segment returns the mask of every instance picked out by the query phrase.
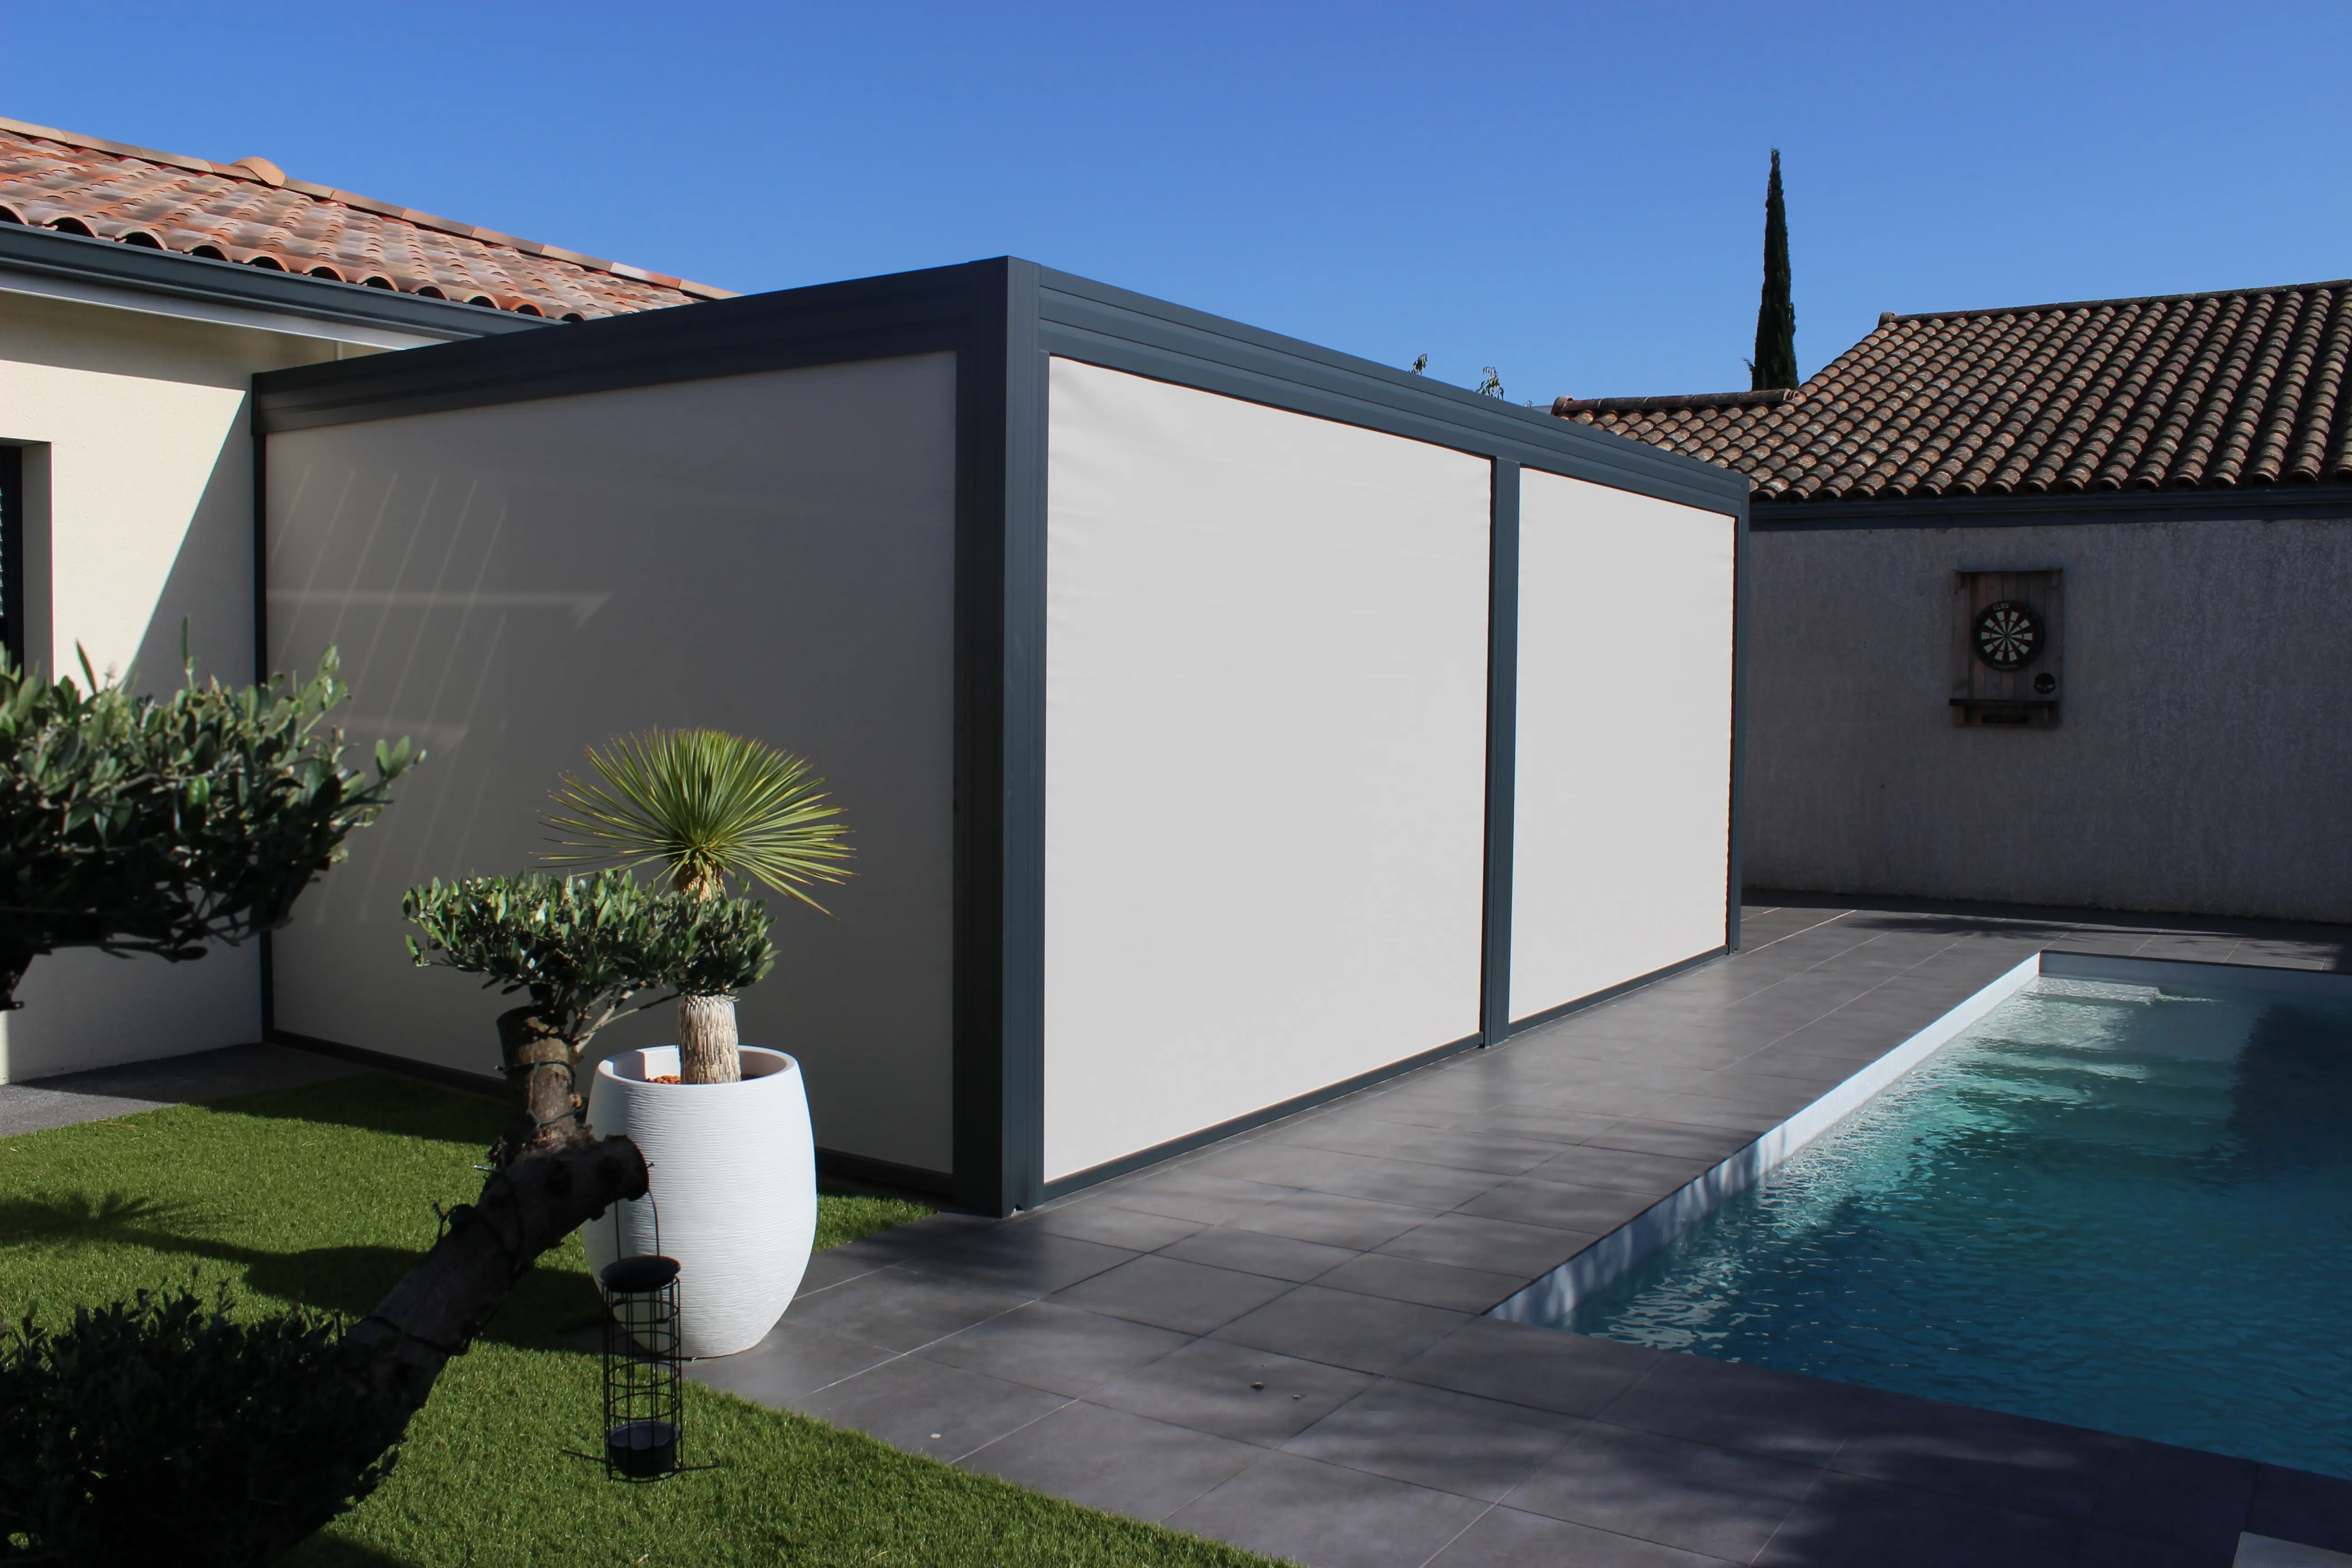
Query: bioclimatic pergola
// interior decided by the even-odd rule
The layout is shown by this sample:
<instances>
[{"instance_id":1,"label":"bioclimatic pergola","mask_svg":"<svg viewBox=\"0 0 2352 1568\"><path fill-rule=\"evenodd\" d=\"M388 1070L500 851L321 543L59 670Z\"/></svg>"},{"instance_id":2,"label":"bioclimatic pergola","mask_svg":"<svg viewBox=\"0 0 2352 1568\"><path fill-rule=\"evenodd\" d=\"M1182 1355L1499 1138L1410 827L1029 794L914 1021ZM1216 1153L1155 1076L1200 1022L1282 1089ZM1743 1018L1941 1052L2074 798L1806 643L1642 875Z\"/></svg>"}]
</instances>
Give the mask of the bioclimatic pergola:
<instances>
[{"instance_id":1,"label":"bioclimatic pergola","mask_svg":"<svg viewBox=\"0 0 2352 1568\"><path fill-rule=\"evenodd\" d=\"M743 1035L804 1062L821 1144L836 1163L1005 1213L1528 1026L1737 943L1738 662L1735 632L1746 483L1723 470L1336 353L1037 267L1003 258L274 373L257 377L262 645L273 668L300 667L333 643L358 696L353 736L413 733L434 755L272 946L268 1024L275 1035L479 1071L500 1000L406 963L399 894L423 878L529 868L547 790L592 742L655 726L724 726L811 756L855 825L857 877L826 897L832 918L779 907L779 972L743 999ZM658 1038L666 1012L607 1031L611 1050Z\"/></svg>"}]
</instances>

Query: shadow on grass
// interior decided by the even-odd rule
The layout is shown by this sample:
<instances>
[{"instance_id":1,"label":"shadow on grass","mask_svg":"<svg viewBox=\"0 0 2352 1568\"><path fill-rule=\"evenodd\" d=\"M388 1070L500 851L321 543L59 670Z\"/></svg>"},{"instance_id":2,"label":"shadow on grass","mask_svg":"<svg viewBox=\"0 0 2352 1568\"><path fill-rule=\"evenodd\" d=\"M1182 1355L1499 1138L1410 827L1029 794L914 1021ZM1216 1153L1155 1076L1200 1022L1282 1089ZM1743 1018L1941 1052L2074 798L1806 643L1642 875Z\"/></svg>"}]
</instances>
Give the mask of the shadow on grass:
<instances>
[{"instance_id":1,"label":"shadow on grass","mask_svg":"<svg viewBox=\"0 0 2352 1568\"><path fill-rule=\"evenodd\" d=\"M498 1102L415 1080L377 1072L364 1072L310 1084L207 1101L208 1109L226 1113L321 1123L392 1135L424 1138L486 1147L498 1137L506 1111Z\"/></svg>"},{"instance_id":2,"label":"shadow on grass","mask_svg":"<svg viewBox=\"0 0 2352 1568\"><path fill-rule=\"evenodd\" d=\"M97 1198L80 1194L60 1199L0 1199L0 1235L28 1241L84 1242L136 1247L164 1256L233 1266L242 1271L244 1289L351 1318L364 1316L424 1257L422 1250L379 1246L328 1247L280 1254L176 1231L171 1225L193 1216L192 1206L117 1193ZM599 1294L585 1274L535 1267L500 1304L480 1337L520 1348L545 1348L562 1332L599 1321L603 1310Z\"/></svg>"},{"instance_id":3,"label":"shadow on grass","mask_svg":"<svg viewBox=\"0 0 2352 1568\"><path fill-rule=\"evenodd\" d=\"M325 1534L314 1536L282 1559L282 1568L419 1568L413 1560L382 1552L373 1547Z\"/></svg>"}]
</instances>

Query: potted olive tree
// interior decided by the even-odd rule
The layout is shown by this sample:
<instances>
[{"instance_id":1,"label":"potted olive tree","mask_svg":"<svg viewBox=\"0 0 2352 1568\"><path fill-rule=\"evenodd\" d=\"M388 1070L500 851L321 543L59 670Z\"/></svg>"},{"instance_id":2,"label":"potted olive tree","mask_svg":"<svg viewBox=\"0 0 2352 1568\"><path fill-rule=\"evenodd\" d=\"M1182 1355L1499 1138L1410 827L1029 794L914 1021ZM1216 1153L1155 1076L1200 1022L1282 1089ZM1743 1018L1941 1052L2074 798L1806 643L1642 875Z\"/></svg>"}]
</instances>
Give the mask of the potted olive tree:
<instances>
[{"instance_id":1,"label":"potted olive tree","mask_svg":"<svg viewBox=\"0 0 2352 1568\"><path fill-rule=\"evenodd\" d=\"M686 1354L729 1355L759 1343L788 1307L805 1268L816 1226L814 1148L800 1064L782 1050L743 1045L737 1036L734 974L724 963L680 971L677 1044L621 1053L599 1065L587 1113L598 1132L630 1138L651 1166L649 1200L616 1205L610 1219L588 1226L583 1238L597 1268L619 1256L661 1251L682 1266ZM729 880L783 894L823 912L806 889L845 878L845 827L804 762L743 737L700 730L625 737L588 753L593 779L564 778L546 824L565 837L551 861L659 868L679 899L723 905Z\"/></svg>"}]
</instances>

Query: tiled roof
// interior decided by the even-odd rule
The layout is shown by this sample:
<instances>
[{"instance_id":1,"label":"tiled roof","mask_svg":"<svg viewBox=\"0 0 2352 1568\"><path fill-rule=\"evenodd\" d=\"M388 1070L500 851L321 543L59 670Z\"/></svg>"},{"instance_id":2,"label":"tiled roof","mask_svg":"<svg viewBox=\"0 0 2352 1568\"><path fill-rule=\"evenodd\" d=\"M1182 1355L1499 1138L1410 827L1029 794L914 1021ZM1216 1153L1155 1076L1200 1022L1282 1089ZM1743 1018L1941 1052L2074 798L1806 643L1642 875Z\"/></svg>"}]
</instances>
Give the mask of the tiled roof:
<instances>
[{"instance_id":1,"label":"tiled roof","mask_svg":"<svg viewBox=\"0 0 2352 1568\"><path fill-rule=\"evenodd\" d=\"M725 290L530 241L288 177L267 159L250 158L226 165L0 119L0 219L103 238L557 319L589 319L732 295Z\"/></svg>"},{"instance_id":2,"label":"tiled roof","mask_svg":"<svg viewBox=\"0 0 2352 1568\"><path fill-rule=\"evenodd\" d=\"M1880 318L1879 328L1795 391L1557 401L1554 414L1745 472L1758 500L1809 501L1909 497L2065 494L2352 481L2352 279L2279 288Z\"/></svg>"}]
</instances>

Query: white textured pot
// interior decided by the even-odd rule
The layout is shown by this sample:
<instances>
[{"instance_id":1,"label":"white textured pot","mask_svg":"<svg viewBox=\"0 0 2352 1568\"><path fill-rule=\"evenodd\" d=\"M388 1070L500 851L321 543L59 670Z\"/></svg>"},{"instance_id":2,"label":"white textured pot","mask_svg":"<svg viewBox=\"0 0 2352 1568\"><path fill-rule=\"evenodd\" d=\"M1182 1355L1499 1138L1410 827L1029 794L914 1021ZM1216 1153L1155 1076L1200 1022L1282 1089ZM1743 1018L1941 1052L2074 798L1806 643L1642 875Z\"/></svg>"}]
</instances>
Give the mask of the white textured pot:
<instances>
[{"instance_id":1,"label":"white textured pot","mask_svg":"<svg viewBox=\"0 0 2352 1568\"><path fill-rule=\"evenodd\" d=\"M661 1084L646 1080L679 1072L677 1047L669 1046L622 1053L599 1064L591 1093L588 1121L596 1136L623 1135L634 1141L649 1163L650 1197L617 1205L583 1228L591 1265L597 1272L619 1257L660 1252L678 1261L684 1354L690 1357L726 1356L755 1346L779 1321L797 1289L810 1255L817 1218L814 1144L802 1075L793 1058L778 1051L741 1047L742 1079L731 1084Z\"/></svg>"}]
</instances>

